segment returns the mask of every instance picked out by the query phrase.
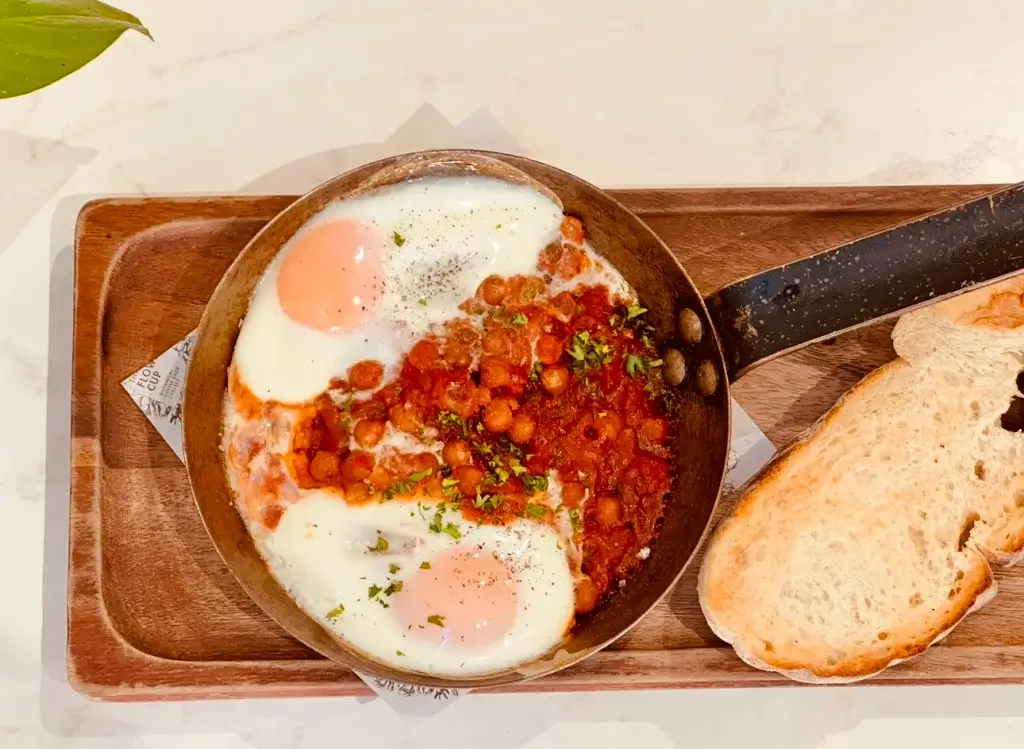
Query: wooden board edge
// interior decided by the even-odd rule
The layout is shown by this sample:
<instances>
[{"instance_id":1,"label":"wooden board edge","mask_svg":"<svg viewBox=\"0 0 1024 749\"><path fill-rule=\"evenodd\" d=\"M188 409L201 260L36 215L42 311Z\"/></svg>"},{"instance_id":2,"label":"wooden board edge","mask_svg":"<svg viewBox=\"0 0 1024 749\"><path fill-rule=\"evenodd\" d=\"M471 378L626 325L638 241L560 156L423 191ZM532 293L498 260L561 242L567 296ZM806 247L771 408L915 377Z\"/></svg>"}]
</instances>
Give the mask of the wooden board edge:
<instances>
[{"instance_id":1,"label":"wooden board edge","mask_svg":"<svg viewBox=\"0 0 1024 749\"><path fill-rule=\"evenodd\" d=\"M128 206L135 208L141 203L184 203L203 206L203 219L236 216L239 206L256 206L241 217L270 217L293 200L294 196L210 196L108 198L89 201L80 211L75 240L74 333L72 396L72 495L69 556L68 677L73 689L93 700L125 702L171 700L288 696L364 696L372 693L359 681L341 686L315 681L284 684L251 682L228 688L215 682L189 686L155 683L151 686L109 684L91 677L89 660L75 654L82 634L76 616L84 613L75 602L72 574L77 515L93 533L95 572L98 583L101 552L98 537L98 480L89 471L99 470L96 437L75 430L76 405L84 395L99 397L99 390L83 394L78 368L82 352L79 335L81 312L96 313L92 318L101 324L105 287L95 286L90 293L81 294L79 270L82 227L91 224L104 224ZM629 199L639 214L666 212L832 211L912 209L919 205L923 213L942 201L953 203L997 189L993 185L843 188L700 188L612 190L616 197ZM603 656L629 651L605 651L572 670L509 689L488 690L495 692L547 692L671 688L705 688L796 685L782 677L745 668L725 647L667 651L631 651L645 654L644 658L677 658L681 654L726 654L733 665L693 679L693 663L688 662L684 674L643 678L618 672L609 680ZM865 684L1024 683L1024 645L1009 648L941 646L910 662L907 674L900 667ZM105 259L104 277L108 276L116 249L146 227L137 226L107 235L90 260ZM193 667L201 662L166 661L139 651L124 656L129 669L148 665L138 677L153 669ZM225 662L202 665L210 677L245 676L246 666L263 670L277 662ZM998 669L975 669L979 657L1012 667L1009 674ZM810 199L824 191L849 198L827 205ZM317 661L285 661L290 669L323 669ZM926 668L915 664L932 661L930 653L945 651L940 663ZM90 594L102 608L102 592L96 584ZM124 644L118 633L111 628L108 643ZM780 196L765 207L767 195ZM84 384L94 385L98 370ZM666 192L670 200L654 199ZM878 199L877 191L884 191L886 199ZM158 226L165 222L153 220L149 226ZM80 546L89 540L79 537Z\"/></svg>"},{"instance_id":2,"label":"wooden board edge","mask_svg":"<svg viewBox=\"0 0 1024 749\"><path fill-rule=\"evenodd\" d=\"M925 213L945 204L952 205L1007 187L1003 184L971 184L967 185L769 186L758 186L634 188L608 188L608 192L621 202L627 202L634 213L643 214L674 212L728 213L811 212L883 212L895 210ZM141 204L186 204L200 212L202 218L222 218L227 214L255 218L271 211L275 214L299 197L295 195L264 195L188 194L140 197L136 196L94 199L82 207L104 211L111 209L115 211Z\"/></svg>"},{"instance_id":3,"label":"wooden board edge","mask_svg":"<svg viewBox=\"0 0 1024 749\"><path fill-rule=\"evenodd\" d=\"M322 661L249 662L241 663L197 663L166 661L143 654L124 663L132 668L136 679L163 678L163 683L123 685L78 680L71 685L80 693L95 701L132 702L289 697L363 697L373 695L368 686L350 676L346 683L331 682L332 666ZM640 691L658 689L702 689L812 686L788 680L777 674L755 670L739 662L727 648L696 648L671 651L605 651L564 672L511 687L479 690L477 694L552 693L602 691ZM890 686L968 684L1024 684L1024 646L1000 647L979 646L959 648L934 648L923 655L878 676L858 683L864 686ZM193 683L185 684L173 676L172 670L188 670ZM268 681L268 668L295 680ZM978 669L978 663L990 665Z\"/></svg>"}]
</instances>

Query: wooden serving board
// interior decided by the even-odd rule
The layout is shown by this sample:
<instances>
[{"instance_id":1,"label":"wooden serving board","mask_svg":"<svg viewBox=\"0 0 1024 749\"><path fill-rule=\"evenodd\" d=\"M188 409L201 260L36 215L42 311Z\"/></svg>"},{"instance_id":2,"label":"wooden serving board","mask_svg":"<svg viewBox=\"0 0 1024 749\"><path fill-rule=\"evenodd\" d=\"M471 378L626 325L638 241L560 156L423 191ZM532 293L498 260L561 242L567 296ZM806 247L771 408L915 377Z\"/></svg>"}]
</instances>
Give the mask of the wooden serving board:
<instances>
[{"instance_id":1,"label":"wooden serving board","mask_svg":"<svg viewBox=\"0 0 1024 749\"><path fill-rule=\"evenodd\" d=\"M92 698L125 701L227 697L362 695L370 690L349 671L318 656L274 625L240 590L210 543L193 504L184 467L125 392L119 382L193 330L218 279L251 236L293 199L286 196L112 199L93 202L83 209L77 226L72 431L68 669L72 686ZM704 294L732 280L989 191L988 187L628 190L614 193L669 243ZM746 667L709 630L696 603L695 580L699 559L662 604L612 647L559 674L514 687L517 692L789 684L785 679ZM771 362L742 378L733 388L736 398L778 447L802 431L867 372L893 357L889 324L877 325ZM1024 682L1024 573L1002 573L998 598L925 655L888 671L876 681L889 683Z\"/></svg>"}]
</instances>

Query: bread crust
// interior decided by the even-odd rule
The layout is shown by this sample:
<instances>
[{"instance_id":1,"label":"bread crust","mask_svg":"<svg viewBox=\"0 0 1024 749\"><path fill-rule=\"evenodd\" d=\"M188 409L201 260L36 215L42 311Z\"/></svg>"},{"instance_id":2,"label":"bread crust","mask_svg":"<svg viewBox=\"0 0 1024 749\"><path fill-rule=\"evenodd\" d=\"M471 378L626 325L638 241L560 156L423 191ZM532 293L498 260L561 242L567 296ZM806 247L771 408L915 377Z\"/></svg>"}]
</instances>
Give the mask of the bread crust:
<instances>
[{"instance_id":1,"label":"bread crust","mask_svg":"<svg viewBox=\"0 0 1024 749\"><path fill-rule=\"evenodd\" d=\"M748 552L759 539L771 514L765 503L777 502L779 515L786 513L788 492L822 492L820 482L807 487L793 469L820 455L816 451L822 442L842 439L842 419L861 417L857 410L866 397L878 394L877 388L898 389L921 371L903 359L896 359L871 373L849 391L805 433L781 452L744 488L734 508L712 533L697 580L700 607L714 634L732 646L743 661L756 668L776 672L796 681L818 684L855 682L876 675L882 670L920 654L945 637L963 618L995 598L997 587L991 564L1010 565L1024 557L1024 494L1017 493L1016 511L1008 504L1005 515L994 517L971 512L957 551L960 567L948 597L925 614L915 612L867 645L862 640L846 651L843 644L810 638L801 644L794 632L791 642L766 642L755 634L769 630L757 617L769 613L749 611L750 593L736 581L749 566ZM1024 351L1024 278L1017 278L906 316L894 333L899 351L899 335L930 339L910 341L911 356L917 368L919 359L943 357L942 346L955 346L960 333L976 349L980 334L1000 339L993 349L993 358ZM1022 356L993 363L1001 378L1021 364ZM774 518L773 532L782 523L801 523L794 517ZM927 468L914 467L914 476L927 477ZM738 590L746 598L738 604L732 599ZM768 555L785 557L785 553L770 549ZM972 352L971 366L978 366L978 356ZM783 538L791 540L800 534L792 532ZM762 609L773 611L767 601Z\"/></svg>"}]
</instances>

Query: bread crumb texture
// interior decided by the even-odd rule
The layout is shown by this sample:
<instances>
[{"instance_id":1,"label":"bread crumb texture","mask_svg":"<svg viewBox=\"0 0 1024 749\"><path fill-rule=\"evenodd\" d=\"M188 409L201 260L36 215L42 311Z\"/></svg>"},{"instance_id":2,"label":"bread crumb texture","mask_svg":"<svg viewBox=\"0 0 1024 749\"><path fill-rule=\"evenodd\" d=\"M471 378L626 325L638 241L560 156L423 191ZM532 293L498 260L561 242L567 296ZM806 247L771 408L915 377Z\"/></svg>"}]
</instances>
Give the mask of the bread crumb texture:
<instances>
[{"instance_id":1,"label":"bread crumb texture","mask_svg":"<svg viewBox=\"0 0 1024 749\"><path fill-rule=\"evenodd\" d=\"M811 430L770 464L746 487L732 515L721 524L710 543L699 576L701 607L713 630L752 665L809 682L855 681L922 652L996 592L990 563L1015 564L1024 548L1024 433L1007 428L1004 415L1019 392L1018 378L1024 365L1024 279L1014 279L905 315L892 331L898 358L871 374L849 392Z\"/></svg>"}]
</instances>

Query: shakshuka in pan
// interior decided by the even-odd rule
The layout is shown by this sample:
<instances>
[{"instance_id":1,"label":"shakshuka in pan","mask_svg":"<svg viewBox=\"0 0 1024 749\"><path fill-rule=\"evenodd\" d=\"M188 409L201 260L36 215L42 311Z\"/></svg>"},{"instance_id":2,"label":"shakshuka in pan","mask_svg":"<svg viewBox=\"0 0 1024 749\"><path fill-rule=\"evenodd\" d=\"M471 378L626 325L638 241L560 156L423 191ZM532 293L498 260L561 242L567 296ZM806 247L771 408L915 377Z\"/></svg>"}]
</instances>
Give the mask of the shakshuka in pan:
<instances>
[{"instance_id":1,"label":"shakshuka in pan","mask_svg":"<svg viewBox=\"0 0 1024 749\"><path fill-rule=\"evenodd\" d=\"M672 399L637 296L620 275L588 247L583 224L534 188L483 176L418 178L331 204L300 228L269 266L252 295L234 350L224 411L224 460L239 511L269 569L302 609L354 648L396 668L441 676L479 676L530 661L557 647L579 617L624 585L648 556L671 484Z\"/></svg>"}]
</instances>

